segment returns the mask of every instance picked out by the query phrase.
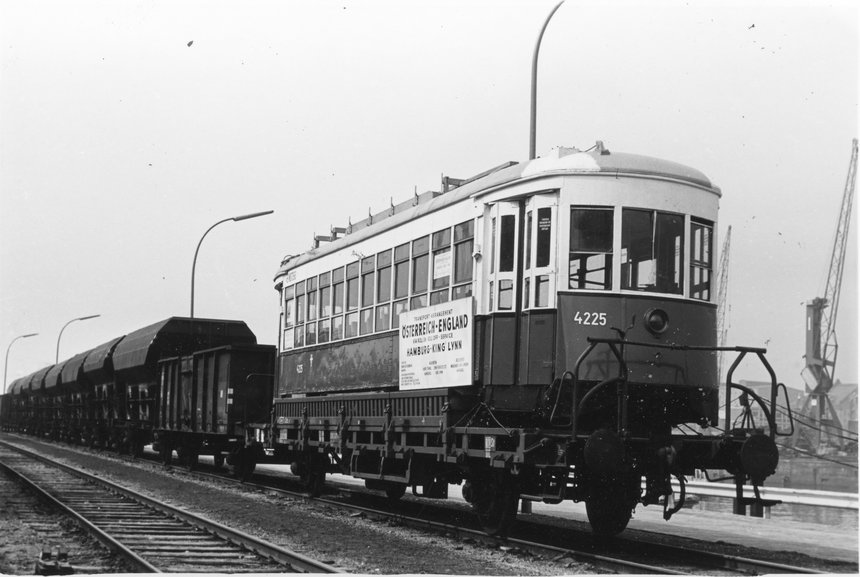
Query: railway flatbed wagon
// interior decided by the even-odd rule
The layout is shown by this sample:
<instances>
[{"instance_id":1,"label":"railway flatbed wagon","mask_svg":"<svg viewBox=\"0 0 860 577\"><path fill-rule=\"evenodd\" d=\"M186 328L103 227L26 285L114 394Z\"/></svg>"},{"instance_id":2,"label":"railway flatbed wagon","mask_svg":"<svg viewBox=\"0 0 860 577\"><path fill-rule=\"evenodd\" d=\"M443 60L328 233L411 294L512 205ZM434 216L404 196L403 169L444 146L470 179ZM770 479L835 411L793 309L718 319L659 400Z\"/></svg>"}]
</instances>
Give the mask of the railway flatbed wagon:
<instances>
[{"instance_id":1,"label":"railway flatbed wagon","mask_svg":"<svg viewBox=\"0 0 860 577\"><path fill-rule=\"evenodd\" d=\"M766 416L764 425L725 410L725 423L736 423L731 430L721 430L714 268L719 190L698 170L665 160L609 151L599 142L589 151L563 148L525 163L507 163L468 179L443 178L441 191L421 194L316 241L313 249L284 259L274 279L281 303L277 393L270 430L263 431L270 458L290 462L311 491L317 491L327 472L340 471L366 480L368 486L398 497L409 487L428 496L446 496L448 483L460 483L489 533L504 533L514 519L519 498L552 502L584 500L593 529L611 535L625 529L634 507L662 502L667 519L683 505L683 490L673 507L672 476L681 481L696 469L722 469L738 483L760 485L777 467L775 403L780 388L761 349L732 348L738 358L762 362L773 378L769 398L749 397ZM723 387L728 397L742 389L732 381L735 362Z\"/></svg>"}]
</instances>

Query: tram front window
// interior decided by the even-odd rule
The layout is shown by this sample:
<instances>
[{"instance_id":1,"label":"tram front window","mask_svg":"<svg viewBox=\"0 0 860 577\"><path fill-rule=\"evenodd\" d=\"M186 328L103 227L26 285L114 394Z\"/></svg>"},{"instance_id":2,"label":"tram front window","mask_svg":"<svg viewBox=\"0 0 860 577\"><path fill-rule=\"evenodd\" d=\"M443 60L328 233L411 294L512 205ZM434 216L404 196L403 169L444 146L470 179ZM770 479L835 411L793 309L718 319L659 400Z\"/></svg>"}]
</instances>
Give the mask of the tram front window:
<instances>
[{"instance_id":1,"label":"tram front window","mask_svg":"<svg viewBox=\"0 0 860 577\"><path fill-rule=\"evenodd\" d=\"M608 290L612 289L613 208L571 208L570 252L569 257L569 289Z\"/></svg>"},{"instance_id":2,"label":"tram front window","mask_svg":"<svg viewBox=\"0 0 860 577\"><path fill-rule=\"evenodd\" d=\"M622 213L622 234L621 265L622 289L673 294L683 294L684 219L683 215L636 209L624 209Z\"/></svg>"}]
</instances>

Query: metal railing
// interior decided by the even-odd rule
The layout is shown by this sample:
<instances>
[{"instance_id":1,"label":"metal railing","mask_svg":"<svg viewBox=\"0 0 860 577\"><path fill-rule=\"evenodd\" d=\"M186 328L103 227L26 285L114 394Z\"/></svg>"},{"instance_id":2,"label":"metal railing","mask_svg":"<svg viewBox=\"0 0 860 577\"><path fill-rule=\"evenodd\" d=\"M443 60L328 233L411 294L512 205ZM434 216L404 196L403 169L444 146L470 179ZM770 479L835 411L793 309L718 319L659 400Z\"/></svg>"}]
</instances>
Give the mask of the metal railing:
<instances>
[{"instance_id":1,"label":"metal railing","mask_svg":"<svg viewBox=\"0 0 860 577\"><path fill-rule=\"evenodd\" d=\"M858 494L830 491L769 487L759 487L759 491L762 498L768 500L778 500L785 504L793 504L853 510L858 511ZM690 494L735 499L736 495L736 488L734 483L712 483L700 481L686 481L685 486L686 494ZM753 497L753 487L744 487L744 497ZM679 487L677 481L673 481L673 489L677 491Z\"/></svg>"}]
</instances>

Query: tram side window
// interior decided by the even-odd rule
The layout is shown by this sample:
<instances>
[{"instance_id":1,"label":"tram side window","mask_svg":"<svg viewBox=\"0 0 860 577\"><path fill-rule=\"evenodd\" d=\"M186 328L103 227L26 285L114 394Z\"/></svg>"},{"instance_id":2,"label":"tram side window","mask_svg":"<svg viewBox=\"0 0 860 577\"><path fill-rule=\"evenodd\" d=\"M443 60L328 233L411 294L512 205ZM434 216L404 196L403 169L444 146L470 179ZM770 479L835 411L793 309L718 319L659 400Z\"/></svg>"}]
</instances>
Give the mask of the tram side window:
<instances>
[{"instance_id":1,"label":"tram side window","mask_svg":"<svg viewBox=\"0 0 860 577\"><path fill-rule=\"evenodd\" d=\"M333 316L331 326L331 340L339 340L343 338L343 321L345 288L345 283L344 268L340 267L332 271L332 312Z\"/></svg>"},{"instance_id":2,"label":"tram side window","mask_svg":"<svg viewBox=\"0 0 860 577\"><path fill-rule=\"evenodd\" d=\"M613 238L613 208L581 208L571 207L571 219L569 263L569 289L609 290L612 288Z\"/></svg>"},{"instance_id":3,"label":"tram side window","mask_svg":"<svg viewBox=\"0 0 860 577\"><path fill-rule=\"evenodd\" d=\"M451 241L451 229L447 228L433 234L432 239L433 256L432 267L432 287L433 291L430 296L430 304L433 305L449 301L449 289L451 277L452 262Z\"/></svg>"},{"instance_id":4,"label":"tram side window","mask_svg":"<svg viewBox=\"0 0 860 577\"><path fill-rule=\"evenodd\" d=\"M368 334L373 332L373 321L374 315L373 306L375 298L375 256L364 258L361 262L361 298L360 335Z\"/></svg>"},{"instance_id":5,"label":"tram side window","mask_svg":"<svg viewBox=\"0 0 860 577\"><path fill-rule=\"evenodd\" d=\"M284 350L292 349L294 345L293 337L294 333L294 326L296 321L295 314L295 290L294 286L290 286L284 289L284 296L285 300L284 309L284 322L283 341L282 346Z\"/></svg>"},{"instance_id":6,"label":"tram side window","mask_svg":"<svg viewBox=\"0 0 860 577\"><path fill-rule=\"evenodd\" d=\"M452 296L452 300L470 297L472 293L473 267L474 221L470 220L454 226L454 270Z\"/></svg>"},{"instance_id":7,"label":"tram side window","mask_svg":"<svg viewBox=\"0 0 860 577\"><path fill-rule=\"evenodd\" d=\"M622 213L622 245L621 260L623 289L674 294L683 294L684 219L683 215L636 209L624 209Z\"/></svg>"},{"instance_id":8,"label":"tram side window","mask_svg":"<svg viewBox=\"0 0 860 577\"><path fill-rule=\"evenodd\" d=\"M399 314L408 309L409 282L410 260L410 243L405 243L394 248L394 298L392 314L392 328L397 328L399 325Z\"/></svg>"},{"instance_id":9,"label":"tram side window","mask_svg":"<svg viewBox=\"0 0 860 577\"><path fill-rule=\"evenodd\" d=\"M511 215L503 215L501 218L501 227L499 243L499 272L509 272L513 271L515 258L515 249L516 243L515 216Z\"/></svg>"},{"instance_id":10,"label":"tram side window","mask_svg":"<svg viewBox=\"0 0 860 577\"><path fill-rule=\"evenodd\" d=\"M375 311L375 330L380 331L389 330L391 321L391 306L390 302L392 293L391 289L392 275L392 249L377 254L377 276L376 299L377 305Z\"/></svg>"},{"instance_id":11,"label":"tram side window","mask_svg":"<svg viewBox=\"0 0 860 577\"><path fill-rule=\"evenodd\" d=\"M304 340L305 304L306 300L305 289L305 282L300 282L295 284L296 302L296 325L294 339L296 347L304 346Z\"/></svg>"},{"instance_id":12,"label":"tram side window","mask_svg":"<svg viewBox=\"0 0 860 577\"><path fill-rule=\"evenodd\" d=\"M358 336L359 313L357 311L359 304L359 269L360 263L357 261L346 266L346 311L344 337L347 338Z\"/></svg>"},{"instance_id":13,"label":"tram side window","mask_svg":"<svg viewBox=\"0 0 860 577\"><path fill-rule=\"evenodd\" d=\"M712 245L713 223L703 220L693 219L691 223L691 255L690 272L691 278L690 297L696 299L707 301L711 301L711 287L713 270L712 265Z\"/></svg>"},{"instance_id":14,"label":"tram side window","mask_svg":"<svg viewBox=\"0 0 860 577\"><path fill-rule=\"evenodd\" d=\"M332 314L331 287L331 273L327 272L319 275L319 319L317 333L317 339L318 343L325 343L329 341L331 336L331 319L329 318Z\"/></svg>"},{"instance_id":15,"label":"tram side window","mask_svg":"<svg viewBox=\"0 0 860 577\"><path fill-rule=\"evenodd\" d=\"M415 310L427 306L428 302L427 292L428 288L429 272L429 237L422 237L412 242L412 297L410 301L410 309Z\"/></svg>"}]
</instances>

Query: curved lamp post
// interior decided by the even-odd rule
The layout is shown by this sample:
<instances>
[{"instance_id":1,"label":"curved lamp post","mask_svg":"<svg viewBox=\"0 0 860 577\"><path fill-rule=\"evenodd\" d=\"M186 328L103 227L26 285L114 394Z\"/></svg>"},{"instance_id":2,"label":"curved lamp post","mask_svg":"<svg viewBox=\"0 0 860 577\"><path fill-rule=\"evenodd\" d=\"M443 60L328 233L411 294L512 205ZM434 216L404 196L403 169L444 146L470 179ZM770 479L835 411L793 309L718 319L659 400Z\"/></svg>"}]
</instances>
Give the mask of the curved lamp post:
<instances>
[{"instance_id":1,"label":"curved lamp post","mask_svg":"<svg viewBox=\"0 0 860 577\"><path fill-rule=\"evenodd\" d=\"M240 221L258 217L274 213L273 209L268 211L258 212L224 219L215 223L209 227L200 239L196 248L192 265L191 286L190 318L194 319L194 305L195 283L196 262L199 250L204 238L214 228L220 224L230 221Z\"/></svg>"},{"instance_id":2,"label":"curved lamp post","mask_svg":"<svg viewBox=\"0 0 860 577\"><path fill-rule=\"evenodd\" d=\"M59 359L59 355L60 341L63 332L67 326L73 322L77 321L81 321L90 319L100 317L100 314L95 314L82 317L75 318L69 321L62 327L58 336L56 350L56 356L55 363L58 363Z\"/></svg>"},{"instance_id":3,"label":"curved lamp post","mask_svg":"<svg viewBox=\"0 0 860 577\"><path fill-rule=\"evenodd\" d=\"M29 334L19 335L12 340L9 344L7 348L5 359L4 370L3 392L5 395L6 391L7 378L8 360L9 352L13 343L20 339L32 337L38 335L38 333L31 333Z\"/></svg>"},{"instance_id":4,"label":"curved lamp post","mask_svg":"<svg viewBox=\"0 0 860 577\"><path fill-rule=\"evenodd\" d=\"M559 8L563 4L564 0L562 0L551 10L544 23L537 40L533 54L531 81L531 98L530 121L530 137L529 160L535 159L536 155L536 111L537 89L537 77L538 59L542 38L547 27L552 17Z\"/></svg>"}]
</instances>

